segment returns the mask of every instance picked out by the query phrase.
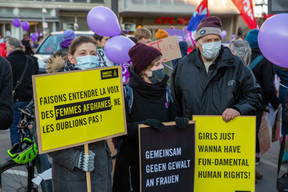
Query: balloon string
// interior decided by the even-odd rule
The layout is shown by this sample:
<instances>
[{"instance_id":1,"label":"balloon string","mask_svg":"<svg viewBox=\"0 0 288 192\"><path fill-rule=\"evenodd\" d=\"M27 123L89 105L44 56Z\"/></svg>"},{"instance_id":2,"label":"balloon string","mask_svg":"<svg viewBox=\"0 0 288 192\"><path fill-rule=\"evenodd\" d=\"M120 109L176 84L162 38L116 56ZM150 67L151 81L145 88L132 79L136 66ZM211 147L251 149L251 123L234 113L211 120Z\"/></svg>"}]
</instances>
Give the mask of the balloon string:
<instances>
[{"instance_id":1,"label":"balloon string","mask_svg":"<svg viewBox=\"0 0 288 192\"><path fill-rule=\"evenodd\" d=\"M163 65L171 69L172 71L173 69L173 68L163 63Z\"/></svg>"}]
</instances>

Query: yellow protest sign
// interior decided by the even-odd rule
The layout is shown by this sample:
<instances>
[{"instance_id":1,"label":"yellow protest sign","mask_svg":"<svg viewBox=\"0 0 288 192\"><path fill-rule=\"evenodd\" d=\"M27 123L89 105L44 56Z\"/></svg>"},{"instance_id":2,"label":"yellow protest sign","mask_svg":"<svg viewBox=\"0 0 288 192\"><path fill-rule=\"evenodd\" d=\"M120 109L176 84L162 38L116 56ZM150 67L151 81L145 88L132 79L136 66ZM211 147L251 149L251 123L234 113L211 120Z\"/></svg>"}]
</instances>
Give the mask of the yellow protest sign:
<instances>
[{"instance_id":1,"label":"yellow protest sign","mask_svg":"<svg viewBox=\"0 0 288 192\"><path fill-rule=\"evenodd\" d=\"M37 126L38 143L40 153L48 152L85 144L113 137L122 135L127 133L126 129L125 110L123 97L122 76L120 67L113 67L109 68L104 68L89 70L83 70L59 73L39 75L33 75L33 82L35 110Z\"/></svg>"},{"instance_id":2,"label":"yellow protest sign","mask_svg":"<svg viewBox=\"0 0 288 192\"><path fill-rule=\"evenodd\" d=\"M224 122L221 116L193 116L193 118L196 122L196 141L195 180L194 191L216 191L227 192L244 191L255 192L255 137L256 117L243 117L245 116L237 117L228 123Z\"/></svg>"}]
</instances>

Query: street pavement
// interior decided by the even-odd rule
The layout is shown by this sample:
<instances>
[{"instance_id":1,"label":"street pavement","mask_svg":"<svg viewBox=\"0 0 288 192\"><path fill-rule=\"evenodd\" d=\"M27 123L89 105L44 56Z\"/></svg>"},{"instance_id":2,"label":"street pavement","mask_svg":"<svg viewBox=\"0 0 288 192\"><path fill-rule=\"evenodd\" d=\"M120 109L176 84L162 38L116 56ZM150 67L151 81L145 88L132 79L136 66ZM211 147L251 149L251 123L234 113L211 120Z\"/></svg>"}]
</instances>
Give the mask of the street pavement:
<instances>
[{"instance_id":1,"label":"street pavement","mask_svg":"<svg viewBox=\"0 0 288 192\"><path fill-rule=\"evenodd\" d=\"M256 166L257 171L264 175L263 177L260 181L259 179L256 185L255 184L256 192L277 192L276 186L277 172L278 156L280 148L280 145L278 140L277 142L271 143L270 149L262 156L260 161L260 165ZM287 169L287 164L282 164L281 169L280 175L282 175Z\"/></svg>"},{"instance_id":2,"label":"street pavement","mask_svg":"<svg viewBox=\"0 0 288 192\"><path fill-rule=\"evenodd\" d=\"M277 169L277 165L279 149L280 147L279 142L273 142L275 143L271 143L271 146L269 150L262 156L261 157L260 165L256 166L256 168L262 175L263 173L263 178L256 183L255 187L255 191L258 192L277 192L276 187ZM3 163L4 159L8 157L7 152L7 148L8 150L11 146L10 141L10 135L9 130L1 130L0 133L0 163ZM281 173L282 175L286 169L287 171L287 164L284 164L281 168Z\"/></svg>"}]
</instances>

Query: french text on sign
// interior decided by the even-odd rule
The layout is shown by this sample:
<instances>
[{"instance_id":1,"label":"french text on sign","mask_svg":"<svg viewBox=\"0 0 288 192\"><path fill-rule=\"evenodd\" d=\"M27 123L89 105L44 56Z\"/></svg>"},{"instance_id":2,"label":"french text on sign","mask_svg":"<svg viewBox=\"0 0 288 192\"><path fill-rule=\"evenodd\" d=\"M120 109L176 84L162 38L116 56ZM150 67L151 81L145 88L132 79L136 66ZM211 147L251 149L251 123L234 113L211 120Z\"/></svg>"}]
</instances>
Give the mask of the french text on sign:
<instances>
[{"instance_id":1,"label":"french text on sign","mask_svg":"<svg viewBox=\"0 0 288 192\"><path fill-rule=\"evenodd\" d=\"M81 115L94 113L102 111L111 110L111 101L110 97L106 97L104 98L96 99L87 101L74 103L56 106L53 108L55 108L55 112L56 120L79 116Z\"/></svg>"}]
</instances>

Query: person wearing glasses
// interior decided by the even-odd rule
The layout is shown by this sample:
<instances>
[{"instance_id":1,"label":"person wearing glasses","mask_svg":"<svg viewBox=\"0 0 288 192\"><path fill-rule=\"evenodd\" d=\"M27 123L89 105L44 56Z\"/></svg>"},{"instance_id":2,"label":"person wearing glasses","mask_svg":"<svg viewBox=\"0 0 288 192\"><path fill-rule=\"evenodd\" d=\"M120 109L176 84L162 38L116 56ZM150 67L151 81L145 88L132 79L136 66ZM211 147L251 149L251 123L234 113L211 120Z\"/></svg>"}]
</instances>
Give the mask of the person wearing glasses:
<instances>
[{"instance_id":1,"label":"person wearing glasses","mask_svg":"<svg viewBox=\"0 0 288 192\"><path fill-rule=\"evenodd\" d=\"M31 57L25 54L23 46L20 40L12 37L6 40L6 48L7 56L6 58L9 62L11 64L13 81L13 93L14 91L13 97L14 103L13 107L14 113L14 119L12 124L10 128L10 132L11 144L12 146L20 141L17 124L18 125L21 114L18 108L24 108L33 98L32 75L37 74L39 70L38 63L35 63Z\"/></svg>"},{"instance_id":2,"label":"person wearing glasses","mask_svg":"<svg viewBox=\"0 0 288 192\"><path fill-rule=\"evenodd\" d=\"M250 70L239 57L233 55L229 49L221 45L221 20L217 17L213 16L208 18L203 19L198 26L195 39L196 43L196 49L179 61L174 70L172 76L172 93L181 113L186 117L191 119L193 115L221 115L224 121L228 122L241 115L256 115L261 106L261 89Z\"/></svg>"}]
</instances>

